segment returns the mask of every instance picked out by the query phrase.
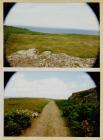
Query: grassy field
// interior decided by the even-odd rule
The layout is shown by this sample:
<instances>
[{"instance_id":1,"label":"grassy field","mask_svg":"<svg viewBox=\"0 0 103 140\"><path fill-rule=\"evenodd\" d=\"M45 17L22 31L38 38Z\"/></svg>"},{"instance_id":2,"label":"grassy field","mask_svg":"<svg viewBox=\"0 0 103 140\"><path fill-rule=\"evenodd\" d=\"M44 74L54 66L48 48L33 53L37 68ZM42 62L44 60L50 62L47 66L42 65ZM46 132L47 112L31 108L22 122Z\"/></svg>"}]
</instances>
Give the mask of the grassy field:
<instances>
[{"instance_id":1,"label":"grassy field","mask_svg":"<svg viewBox=\"0 0 103 140\"><path fill-rule=\"evenodd\" d=\"M41 112L43 108L49 101L49 99L37 98L32 99L34 98L12 98L10 99L5 99L4 102L4 111L5 113L14 111L18 109L25 109L23 110L27 109L33 111Z\"/></svg>"},{"instance_id":2,"label":"grassy field","mask_svg":"<svg viewBox=\"0 0 103 140\"><path fill-rule=\"evenodd\" d=\"M20 50L26 50L32 48L37 48L39 52L40 53L44 51L50 51L54 53L63 53L67 54L71 56L74 56L82 58L95 58L97 55L99 51L99 36L95 35L88 35L70 34L57 34L41 33L33 32L26 29L16 28L17 27L4 26L4 43L6 56L8 56L13 53Z\"/></svg>"}]
</instances>

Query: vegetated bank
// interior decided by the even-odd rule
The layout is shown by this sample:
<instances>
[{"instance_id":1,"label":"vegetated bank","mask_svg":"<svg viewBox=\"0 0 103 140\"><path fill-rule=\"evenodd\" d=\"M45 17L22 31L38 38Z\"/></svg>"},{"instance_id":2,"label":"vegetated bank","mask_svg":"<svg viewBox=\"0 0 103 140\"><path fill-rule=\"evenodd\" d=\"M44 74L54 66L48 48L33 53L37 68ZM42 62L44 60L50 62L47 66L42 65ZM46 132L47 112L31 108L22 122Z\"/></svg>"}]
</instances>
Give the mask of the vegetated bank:
<instances>
[{"instance_id":1,"label":"vegetated bank","mask_svg":"<svg viewBox=\"0 0 103 140\"><path fill-rule=\"evenodd\" d=\"M99 102L97 100L97 94L98 94L95 88L94 88L92 89L91 89L72 94L72 96L67 100L56 100L56 102L58 106L62 111L62 116L66 118L68 126L71 129L72 135L79 137L97 137L99 136L100 128L100 123L99 125L100 117L100 109Z\"/></svg>"},{"instance_id":2,"label":"vegetated bank","mask_svg":"<svg viewBox=\"0 0 103 140\"><path fill-rule=\"evenodd\" d=\"M19 59L14 57L21 57L20 52L18 56L18 52L16 55L16 52L21 51L23 50L22 54L25 50L33 49L37 49L35 50L37 51L34 58L32 57L31 61L33 64L33 59L36 61L41 61L42 58L44 62L40 62L44 64L45 58L46 60L45 64L39 65L42 66L50 66L47 64L47 60L49 64L51 60L53 62L50 64L51 68L53 66L58 66L57 64L53 65L54 59L55 57L55 61L58 60L60 61L59 67L63 65L66 58L66 62L70 60L67 60L70 59L75 63L77 63L75 65L71 64L65 64L66 66L70 65L70 67L74 66L72 67L82 67L81 64L77 64L80 62L77 61L81 61L81 63L90 63L87 61L93 61L97 57L99 50L99 38L101 38L97 35L91 35L71 34L58 34L42 33L29 31L28 29L24 29L15 27L8 26L4 26L4 41L5 53L7 57L10 56L11 56L10 62L12 62L14 58L15 60ZM26 63L29 63L30 60L25 60L20 66L26 61ZM47 56L44 56L43 52L46 52ZM18 62L14 62L13 64L14 65L18 65L14 63L19 63ZM82 61L86 59L87 59L86 62ZM59 56L63 59L62 60L58 58L60 57ZM32 65L35 66L37 66L37 64ZM28 57L29 59L31 58L29 57ZM20 60L19 64L21 62ZM48 55L49 52L49 57ZM58 61L56 62L59 63Z\"/></svg>"},{"instance_id":3,"label":"vegetated bank","mask_svg":"<svg viewBox=\"0 0 103 140\"><path fill-rule=\"evenodd\" d=\"M5 99L4 102L4 135L7 136L17 136L21 134L22 130L26 129L27 127L31 126L32 120L33 118L38 117L44 107L49 101L49 99L37 98L36 99L30 98L13 98L9 99Z\"/></svg>"}]
</instances>

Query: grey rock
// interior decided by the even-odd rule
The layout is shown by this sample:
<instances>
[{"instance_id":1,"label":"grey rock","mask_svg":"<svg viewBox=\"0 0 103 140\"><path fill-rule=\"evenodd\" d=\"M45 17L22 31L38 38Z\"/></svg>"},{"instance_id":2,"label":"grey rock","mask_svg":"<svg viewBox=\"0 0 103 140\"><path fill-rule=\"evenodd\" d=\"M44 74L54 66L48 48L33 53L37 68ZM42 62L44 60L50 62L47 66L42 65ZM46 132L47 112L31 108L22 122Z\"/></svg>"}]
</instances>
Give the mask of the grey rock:
<instances>
[{"instance_id":1,"label":"grey rock","mask_svg":"<svg viewBox=\"0 0 103 140\"><path fill-rule=\"evenodd\" d=\"M96 58L82 58L66 55L68 54L62 53L58 53L60 54L54 53L53 53L50 51L45 51L41 53L38 53L38 50L34 48L33 49L23 50L19 51L15 53L10 56L8 56L8 60L11 65L11 66L20 67L30 67L28 66L33 67L59 67L76 68L87 68L92 67L96 60Z\"/></svg>"},{"instance_id":2,"label":"grey rock","mask_svg":"<svg viewBox=\"0 0 103 140\"><path fill-rule=\"evenodd\" d=\"M41 55L46 57L49 58L51 57L51 51L45 51L41 53Z\"/></svg>"}]
</instances>

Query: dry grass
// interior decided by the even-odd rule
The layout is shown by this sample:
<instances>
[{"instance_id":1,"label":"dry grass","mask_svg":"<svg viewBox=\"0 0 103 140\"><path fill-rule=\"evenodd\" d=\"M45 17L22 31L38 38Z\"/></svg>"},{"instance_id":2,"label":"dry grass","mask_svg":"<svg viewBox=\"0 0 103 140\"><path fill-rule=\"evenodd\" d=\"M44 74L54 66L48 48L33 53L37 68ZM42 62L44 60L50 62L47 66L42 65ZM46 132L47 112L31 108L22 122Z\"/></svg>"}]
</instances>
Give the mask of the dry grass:
<instances>
[{"instance_id":1,"label":"dry grass","mask_svg":"<svg viewBox=\"0 0 103 140\"><path fill-rule=\"evenodd\" d=\"M15 52L20 50L24 50L32 48L36 48L38 49L40 53L44 51L50 51L54 53L63 53L67 54L71 56L75 56L83 58L96 58L99 51L99 44L100 40L99 36L95 35L85 35L67 34L55 34L41 33L33 32L29 31L29 30L12 27L4 27L4 43L6 55L7 56Z\"/></svg>"},{"instance_id":2,"label":"dry grass","mask_svg":"<svg viewBox=\"0 0 103 140\"><path fill-rule=\"evenodd\" d=\"M25 110L26 109L34 111L41 112L43 108L49 101L49 99L37 98L10 98L12 99L8 98L10 99L5 99L4 102L4 112L10 112L14 111L18 109L24 109Z\"/></svg>"}]
</instances>

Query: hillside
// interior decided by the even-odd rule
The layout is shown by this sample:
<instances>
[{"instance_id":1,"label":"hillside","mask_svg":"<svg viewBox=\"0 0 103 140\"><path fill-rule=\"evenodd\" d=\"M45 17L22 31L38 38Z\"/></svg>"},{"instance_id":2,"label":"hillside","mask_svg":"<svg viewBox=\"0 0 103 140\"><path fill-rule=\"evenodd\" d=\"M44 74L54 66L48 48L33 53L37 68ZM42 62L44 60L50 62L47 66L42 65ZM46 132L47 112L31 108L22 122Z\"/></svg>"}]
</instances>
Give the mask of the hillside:
<instances>
[{"instance_id":1,"label":"hillside","mask_svg":"<svg viewBox=\"0 0 103 140\"><path fill-rule=\"evenodd\" d=\"M14 27L8 26L4 26L4 44L6 57L7 57L9 61L12 66L26 66L49 67L91 67L95 61L99 51L99 36L97 35L90 35L70 34L54 34L46 33L34 32L27 30L29 29L25 29Z\"/></svg>"},{"instance_id":2,"label":"hillside","mask_svg":"<svg viewBox=\"0 0 103 140\"><path fill-rule=\"evenodd\" d=\"M68 128L69 126L72 133L73 136L82 137L98 137L100 134L100 109L99 102L97 100L97 95L96 88L92 88L92 89L87 90L75 93L72 94L68 99L69 100L56 100L56 102L58 106L61 110L62 112L62 116L67 120Z\"/></svg>"},{"instance_id":3,"label":"hillside","mask_svg":"<svg viewBox=\"0 0 103 140\"><path fill-rule=\"evenodd\" d=\"M88 101L86 102L93 101L97 101L97 93L96 88L91 88L93 89L90 89L78 92L72 94L72 96L69 96L71 97L67 99L69 100L82 101Z\"/></svg>"}]
</instances>

